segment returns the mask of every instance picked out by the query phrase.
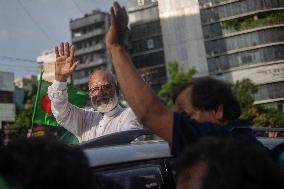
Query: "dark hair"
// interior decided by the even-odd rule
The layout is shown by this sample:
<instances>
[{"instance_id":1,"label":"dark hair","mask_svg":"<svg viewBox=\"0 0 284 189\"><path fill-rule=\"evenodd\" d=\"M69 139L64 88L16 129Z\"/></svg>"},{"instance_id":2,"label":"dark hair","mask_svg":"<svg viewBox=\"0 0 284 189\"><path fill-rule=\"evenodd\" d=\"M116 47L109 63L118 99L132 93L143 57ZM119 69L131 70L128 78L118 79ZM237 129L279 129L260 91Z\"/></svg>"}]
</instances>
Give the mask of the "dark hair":
<instances>
[{"instance_id":1,"label":"dark hair","mask_svg":"<svg viewBox=\"0 0 284 189\"><path fill-rule=\"evenodd\" d=\"M199 162L203 162L208 166L203 180L203 189L228 189L226 188L237 189L241 188L246 189L257 188L261 189L278 188L283 188L284 184L284 178L283 173L270 156L268 151L260 145L255 144L231 138L202 138L200 141L189 147L182 153L177 164L178 177L179 177L188 172L193 165Z\"/></svg>"},{"instance_id":2,"label":"dark hair","mask_svg":"<svg viewBox=\"0 0 284 189\"><path fill-rule=\"evenodd\" d=\"M6 146L1 148L0 165L0 174L6 181L9 185L26 189L65 189L76 189L80 188L89 189L87 188L94 189L95 179L92 173L87 159L81 149L74 146L69 146L59 142L44 138L35 138L27 139L23 138L11 142Z\"/></svg>"},{"instance_id":3,"label":"dark hair","mask_svg":"<svg viewBox=\"0 0 284 189\"><path fill-rule=\"evenodd\" d=\"M235 120L239 118L241 112L239 103L234 96L230 87L229 84L211 77L206 76L206 77L193 78L191 81L184 84L179 88L173 97L173 101L175 101L178 95L185 89L192 86L191 103L195 108L203 111L207 111L216 110L219 106L223 105L223 111L225 120L231 121Z\"/></svg>"}]
</instances>

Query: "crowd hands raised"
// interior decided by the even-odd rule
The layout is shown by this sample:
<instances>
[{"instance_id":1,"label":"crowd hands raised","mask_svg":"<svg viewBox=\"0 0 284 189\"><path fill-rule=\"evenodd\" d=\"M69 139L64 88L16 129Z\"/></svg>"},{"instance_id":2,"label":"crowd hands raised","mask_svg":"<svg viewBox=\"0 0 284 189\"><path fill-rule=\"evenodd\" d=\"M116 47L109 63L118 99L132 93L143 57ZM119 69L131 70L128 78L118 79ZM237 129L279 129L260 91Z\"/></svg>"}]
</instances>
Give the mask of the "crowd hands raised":
<instances>
[{"instance_id":1,"label":"crowd hands raised","mask_svg":"<svg viewBox=\"0 0 284 189\"><path fill-rule=\"evenodd\" d=\"M117 86L111 74L103 71L98 72L90 77L89 87L91 100L99 114L86 111L69 106L66 100L66 80L74 71L79 62L74 59L75 48L67 43L55 48L56 56L56 78L57 84L49 89L49 95L53 104L53 113L59 122L83 141L91 139L101 135L131 129L139 129L142 125L151 130L170 144L172 154L179 157L175 167L178 171L176 188L181 189L191 188L195 189L256 188L284 188L283 170L273 161L268 151L255 137L247 122L238 119L240 114L240 107L238 102L234 97L231 90L227 84L221 81L208 77L195 78L190 82L185 84L177 93L174 98L178 112L172 112L162 105L152 89L138 75L127 52L124 48L124 42L127 36L128 17L125 8L115 2L110 10L110 26L106 36L106 44L112 56L112 62L120 88L131 109L121 109L114 111L118 105L116 100ZM103 188L108 186L102 186L99 177L92 176L87 160L79 149L54 142L49 142L42 139L32 139L28 141L20 141L21 145L25 144L25 148L21 149L19 142L12 143L1 149L0 166L1 177L10 185L25 188ZM97 129L94 124L106 118L103 116L108 116L108 123L103 125L104 131ZM112 129L121 120L128 120L133 125L129 128L123 124ZM22 159L31 157L33 160L30 165ZM63 112L73 112L72 118ZM79 127L72 125L74 121ZM89 124L86 129L85 123ZM44 161L44 164L38 163Z\"/></svg>"}]
</instances>

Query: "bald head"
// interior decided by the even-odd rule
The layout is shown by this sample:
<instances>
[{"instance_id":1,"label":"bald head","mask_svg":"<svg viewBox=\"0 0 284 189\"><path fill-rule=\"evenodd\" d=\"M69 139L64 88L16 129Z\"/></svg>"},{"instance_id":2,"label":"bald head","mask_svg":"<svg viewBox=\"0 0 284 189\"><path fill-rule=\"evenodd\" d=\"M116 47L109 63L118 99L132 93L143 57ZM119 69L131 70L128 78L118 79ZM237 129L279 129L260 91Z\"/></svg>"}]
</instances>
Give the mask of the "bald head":
<instances>
[{"instance_id":1,"label":"bald head","mask_svg":"<svg viewBox=\"0 0 284 189\"><path fill-rule=\"evenodd\" d=\"M113 86L117 86L116 85L115 79L112 73L106 71L98 70L100 71L96 71L90 76L89 81L89 88L92 88L93 85L102 85L107 83L111 83Z\"/></svg>"}]
</instances>

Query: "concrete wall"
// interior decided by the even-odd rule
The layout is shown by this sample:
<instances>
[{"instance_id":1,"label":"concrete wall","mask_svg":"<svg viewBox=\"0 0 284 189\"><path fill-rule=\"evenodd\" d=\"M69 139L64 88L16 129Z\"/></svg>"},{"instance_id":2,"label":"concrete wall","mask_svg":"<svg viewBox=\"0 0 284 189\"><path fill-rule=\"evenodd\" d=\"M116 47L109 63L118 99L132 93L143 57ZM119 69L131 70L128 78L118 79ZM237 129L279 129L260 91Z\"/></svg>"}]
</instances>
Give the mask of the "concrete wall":
<instances>
[{"instance_id":1,"label":"concrete wall","mask_svg":"<svg viewBox=\"0 0 284 189\"><path fill-rule=\"evenodd\" d=\"M7 103L0 103L0 129L2 129L2 122L14 122L15 120L15 104Z\"/></svg>"},{"instance_id":2,"label":"concrete wall","mask_svg":"<svg viewBox=\"0 0 284 189\"><path fill-rule=\"evenodd\" d=\"M14 73L10 72L6 72L0 71L0 91L6 91L13 92L14 90Z\"/></svg>"},{"instance_id":3,"label":"concrete wall","mask_svg":"<svg viewBox=\"0 0 284 189\"><path fill-rule=\"evenodd\" d=\"M56 57L54 49L48 49L50 50L43 51L41 55L38 57L37 58L37 62L42 65L42 69L44 72L42 78L46 81L53 82L55 78L55 65Z\"/></svg>"},{"instance_id":4,"label":"concrete wall","mask_svg":"<svg viewBox=\"0 0 284 189\"><path fill-rule=\"evenodd\" d=\"M173 0L160 0L159 3L159 10L161 21L162 30L164 47L166 63L167 62L175 60L179 62L181 68L186 70L194 67L199 71L198 75L208 75L208 70L205 49L203 39L200 16L198 0L181 0L177 1Z\"/></svg>"}]
</instances>

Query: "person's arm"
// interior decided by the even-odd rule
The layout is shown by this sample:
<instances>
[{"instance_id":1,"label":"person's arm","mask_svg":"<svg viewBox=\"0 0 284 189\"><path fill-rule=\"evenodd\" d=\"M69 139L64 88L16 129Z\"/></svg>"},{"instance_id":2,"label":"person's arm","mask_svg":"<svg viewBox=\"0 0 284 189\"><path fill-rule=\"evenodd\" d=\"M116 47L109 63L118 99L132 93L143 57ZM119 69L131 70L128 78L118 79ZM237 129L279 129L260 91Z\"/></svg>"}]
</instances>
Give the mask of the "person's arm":
<instances>
[{"instance_id":1,"label":"person's arm","mask_svg":"<svg viewBox=\"0 0 284 189\"><path fill-rule=\"evenodd\" d=\"M71 132L77 136L81 135L84 124L84 110L77 107L73 105L68 102L67 86L67 82L60 82L56 80L55 80L52 85L48 87L48 95L51 101L51 106L52 112L57 122L61 125L66 129Z\"/></svg>"},{"instance_id":2,"label":"person's arm","mask_svg":"<svg viewBox=\"0 0 284 189\"><path fill-rule=\"evenodd\" d=\"M124 39L121 39L127 31L127 26L128 20L127 15L125 9L120 7L116 1L110 11L111 23L109 30L107 34L106 41L108 47L112 55L113 64L118 82L124 96L140 121L141 121L144 126L152 130L153 132L169 142L171 142L172 135L173 119L173 114L168 110L161 104L159 99L154 92L141 78L137 73L129 56L123 47L123 43Z\"/></svg>"},{"instance_id":3,"label":"person's arm","mask_svg":"<svg viewBox=\"0 0 284 189\"><path fill-rule=\"evenodd\" d=\"M79 136L82 131L82 127L84 126L84 110L72 105L72 104L68 103L67 84L67 79L74 71L78 62L73 63L74 59L74 55L75 49L72 45L70 48L69 43L64 44L62 42L59 47L55 47L56 58L55 67L55 80L52 85L48 89L48 94L51 101L51 106L53 114L59 124L61 125L71 132L78 136Z\"/></svg>"}]
</instances>

